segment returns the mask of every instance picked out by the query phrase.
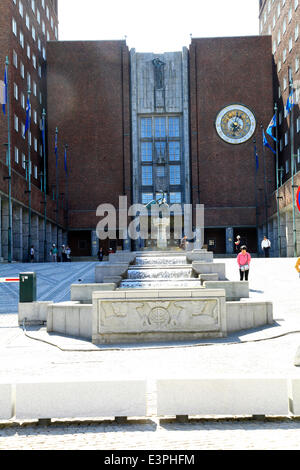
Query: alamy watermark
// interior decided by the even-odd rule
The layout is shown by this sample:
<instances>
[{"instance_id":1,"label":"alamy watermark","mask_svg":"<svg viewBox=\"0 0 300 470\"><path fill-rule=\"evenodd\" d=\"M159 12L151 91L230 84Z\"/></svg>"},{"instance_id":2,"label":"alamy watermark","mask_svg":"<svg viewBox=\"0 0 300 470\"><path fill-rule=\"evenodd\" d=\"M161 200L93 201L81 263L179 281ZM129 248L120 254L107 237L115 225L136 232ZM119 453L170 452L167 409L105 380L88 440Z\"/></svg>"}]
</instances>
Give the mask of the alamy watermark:
<instances>
[{"instance_id":1,"label":"alamy watermark","mask_svg":"<svg viewBox=\"0 0 300 470\"><path fill-rule=\"evenodd\" d=\"M198 241L203 243L204 237L204 204L198 204L194 207L190 204L173 204L169 205L165 203L160 204L156 203L148 207L142 204L134 204L128 207L127 202L127 196L119 196L119 207L117 208L111 204L103 204L99 205L96 212L96 216L101 218L96 227L96 234L100 240L111 239L152 240L156 240L162 237L169 241L171 237L178 240L185 236L190 240Z\"/></svg>"}]
</instances>

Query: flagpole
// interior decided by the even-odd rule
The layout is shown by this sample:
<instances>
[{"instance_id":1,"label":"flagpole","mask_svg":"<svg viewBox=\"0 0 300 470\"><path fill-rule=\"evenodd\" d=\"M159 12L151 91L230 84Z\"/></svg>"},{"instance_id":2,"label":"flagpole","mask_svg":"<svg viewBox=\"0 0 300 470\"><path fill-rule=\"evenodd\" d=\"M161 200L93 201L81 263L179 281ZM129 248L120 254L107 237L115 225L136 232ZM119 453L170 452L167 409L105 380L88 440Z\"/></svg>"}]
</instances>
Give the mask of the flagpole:
<instances>
[{"instance_id":1,"label":"flagpole","mask_svg":"<svg viewBox=\"0 0 300 470\"><path fill-rule=\"evenodd\" d=\"M277 211L277 240L279 257L281 257L281 238L280 234L281 230L280 209L279 204L279 158L278 137L278 107L276 102L274 108L276 120L276 125L275 130L276 136L276 189Z\"/></svg>"},{"instance_id":2,"label":"flagpole","mask_svg":"<svg viewBox=\"0 0 300 470\"><path fill-rule=\"evenodd\" d=\"M259 257L259 248L258 229L258 205L257 186L257 173L258 169L257 164L257 152L256 145L256 141L255 137L253 141L254 145L254 153L255 173L254 179L255 185L255 200L256 220L256 225L257 245L257 253Z\"/></svg>"},{"instance_id":3,"label":"flagpole","mask_svg":"<svg viewBox=\"0 0 300 470\"><path fill-rule=\"evenodd\" d=\"M31 138L30 129L31 128L30 123L30 110L29 108L28 115L28 127L27 131L28 145L28 195L28 260L30 260L31 238L31 161L30 142ZM30 96L31 92L30 88L30 84L28 84L28 105L30 102Z\"/></svg>"},{"instance_id":4,"label":"flagpole","mask_svg":"<svg viewBox=\"0 0 300 470\"><path fill-rule=\"evenodd\" d=\"M57 251L58 249L58 221L59 203L59 188L58 183L59 179L58 170L58 156L57 141L58 133L58 129L56 126L56 224L57 234L56 241Z\"/></svg>"},{"instance_id":5,"label":"flagpole","mask_svg":"<svg viewBox=\"0 0 300 470\"><path fill-rule=\"evenodd\" d=\"M291 151L291 165L292 181L291 179L292 187L292 203L293 225L293 249L294 257L298 256L297 255L297 240L296 236L295 217L295 205L294 182L294 129L294 109L293 111L294 105L293 107L294 101L291 107L290 124L290 129ZM291 75L290 80L290 93L293 93L293 79Z\"/></svg>"},{"instance_id":6,"label":"flagpole","mask_svg":"<svg viewBox=\"0 0 300 470\"><path fill-rule=\"evenodd\" d=\"M11 182L12 175L11 168L11 145L10 122L10 107L8 79L8 74L9 60L7 55L5 64L6 68L6 76L7 80L6 93L7 101L6 99L7 111L7 115L8 137L8 192L9 199L8 210L9 215L8 234L8 263L12 263L12 205Z\"/></svg>"},{"instance_id":7,"label":"flagpole","mask_svg":"<svg viewBox=\"0 0 300 470\"><path fill-rule=\"evenodd\" d=\"M267 199L267 195L266 176L266 171L265 156L264 143L263 144L262 148L263 154L263 160L264 178L264 191L265 209L265 218L266 230L265 234L268 239L268 216ZM263 141L264 142L264 130L262 124L261 125Z\"/></svg>"},{"instance_id":8,"label":"flagpole","mask_svg":"<svg viewBox=\"0 0 300 470\"><path fill-rule=\"evenodd\" d=\"M43 134L42 132L43 144L43 163L44 167L43 176L44 180L43 184L44 194L44 262L48 261L47 260L47 195L46 184L47 180L46 173L47 168L46 167L46 155L45 134L45 120L46 114L45 109L43 109L42 118Z\"/></svg>"},{"instance_id":9,"label":"flagpole","mask_svg":"<svg viewBox=\"0 0 300 470\"><path fill-rule=\"evenodd\" d=\"M67 244L68 242L68 220L69 212L68 214L69 209L68 188L69 190L68 177L68 176L67 157L67 152L68 146L69 145L65 144L65 166L66 184L66 226Z\"/></svg>"}]
</instances>

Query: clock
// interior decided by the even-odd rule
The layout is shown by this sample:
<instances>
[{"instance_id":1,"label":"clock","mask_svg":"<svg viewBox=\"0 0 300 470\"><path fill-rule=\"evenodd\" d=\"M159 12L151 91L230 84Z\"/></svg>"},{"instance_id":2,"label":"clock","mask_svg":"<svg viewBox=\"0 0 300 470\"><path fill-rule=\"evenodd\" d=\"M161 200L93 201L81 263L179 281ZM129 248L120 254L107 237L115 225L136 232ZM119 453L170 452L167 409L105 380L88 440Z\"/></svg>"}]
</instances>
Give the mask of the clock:
<instances>
[{"instance_id":1,"label":"clock","mask_svg":"<svg viewBox=\"0 0 300 470\"><path fill-rule=\"evenodd\" d=\"M245 142L251 138L255 131L256 125L256 120L254 115L250 109L243 105L239 104L231 104L222 109L218 114L215 122L216 130L221 139L230 144L240 144Z\"/></svg>"}]
</instances>

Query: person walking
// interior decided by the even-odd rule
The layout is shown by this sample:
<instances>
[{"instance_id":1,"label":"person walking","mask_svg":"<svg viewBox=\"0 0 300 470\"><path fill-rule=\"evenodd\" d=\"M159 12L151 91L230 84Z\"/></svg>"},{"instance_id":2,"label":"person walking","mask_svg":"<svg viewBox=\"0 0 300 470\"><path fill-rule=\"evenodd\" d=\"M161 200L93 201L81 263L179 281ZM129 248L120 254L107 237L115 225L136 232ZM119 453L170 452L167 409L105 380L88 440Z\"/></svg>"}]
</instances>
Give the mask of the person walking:
<instances>
[{"instance_id":1,"label":"person walking","mask_svg":"<svg viewBox=\"0 0 300 470\"><path fill-rule=\"evenodd\" d=\"M185 234L184 236L181 240L180 244L180 248L184 250L187 250L188 242L187 237Z\"/></svg>"},{"instance_id":2,"label":"person walking","mask_svg":"<svg viewBox=\"0 0 300 470\"><path fill-rule=\"evenodd\" d=\"M241 243L241 239L240 235L237 235L236 240L234 243L235 247L236 254L237 253L241 252L240 251Z\"/></svg>"},{"instance_id":3,"label":"person walking","mask_svg":"<svg viewBox=\"0 0 300 470\"><path fill-rule=\"evenodd\" d=\"M261 244L262 249L265 257L269 257L269 250L270 252L271 243L269 239L265 236L264 236L262 241Z\"/></svg>"},{"instance_id":4,"label":"person walking","mask_svg":"<svg viewBox=\"0 0 300 470\"><path fill-rule=\"evenodd\" d=\"M240 281L243 281L245 277L245 281L248 281L249 271L251 259L251 255L247 252L247 248L244 244L241 248L241 252L238 254L237 258L237 262L239 266L240 277Z\"/></svg>"},{"instance_id":5,"label":"person walking","mask_svg":"<svg viewBox=\"0 0 300 470\"><path fill-rule=\"evenodd\" d=\"M34 262L34 258L35 252L33 244L30 249L30 262L32 263Z\"/></svg>"},{"instance_id":6,"label":"person walking","mask_svg":"<svg viewBox=\"0 0 300 470\"><path fill-rule=\"evenodd\" d=\"M50 252L51 257L52 255L52 260L53 262L57 262L57 256L58 252L57 248L55 244L53 244L51 249Z\"/></svg>"},{"instance_id":7,"label":"person walking","mask_svg":"<svg viewBox=\"0 0 300 470\"><path fill-rule=\"evenodd\" d=\"M101 246L97 254L98 256L98 260L101 261L103 260L103 249Z\"/></svg>"},{"instance_id":8,"label":"person walking","mask_svg":"<svg viewBox=\"0 0 300 470\"><path fill-rule=\"evenodd\" d=\"M71 262L71 250L69 246L67 246L65 251L66 253L66 260L67 262Z\"/></svg>"}]
</instances>

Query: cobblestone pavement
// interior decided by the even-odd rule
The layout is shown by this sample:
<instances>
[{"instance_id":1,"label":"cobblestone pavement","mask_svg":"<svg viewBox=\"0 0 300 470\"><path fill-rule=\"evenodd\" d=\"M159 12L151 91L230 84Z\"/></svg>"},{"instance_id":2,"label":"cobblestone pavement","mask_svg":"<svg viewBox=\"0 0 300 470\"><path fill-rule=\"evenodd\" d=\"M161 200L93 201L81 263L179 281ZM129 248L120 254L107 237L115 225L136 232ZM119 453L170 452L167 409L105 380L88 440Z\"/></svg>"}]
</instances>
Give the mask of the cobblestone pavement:
<instances>
[{"instance_id":1,"label":"cobblestone pavement","mask_svg":"<svg viewBox=\"0 0 300 470\"><path fill-rule=\"evenodd\" d=\"M0 381L12 381L33 378L109 378L146 378L148 382L149 416L142 421L130 420L126 425L108 421L56 421L47 426L38 425L34 422L17 423L12 420L8 423L0 422L0 449L86 449L125 450L148 449L152 450L176 449L180 450L241 449L300 449L300 418L295 417L273 418L257 421L247 418L225 419L210 418L191 419L185 424L155 417L155 379L165 377L232 377L241 376L300 377L300 368L294 365L295 354L300 345L300 280L294 268L295 258L281 259L253 259L250 275L250 299L272 300L274 305L274 324L261 329L240 332L225 339L207 340L177 344L126 345L122 347L100 348L81 340L48 335L44 329L33 328L25 332L17 326L17 313L1 313L0 318ZM88 267L85 262L76 268L75 264L64 269L71 269L63 286L66 297L68 283L83 273L90 283L93 279L94 263ZM228 279L238 280L238 273L235 259L225 259ZM52 283L57 277L56 266L47 266L47 275ZM45 295L47 287L40 276L41 295ZM14 266L17 270L8 274L18 274L18 266ZM60 276L67 275L61 271Z\"/></svg>"}]
</instances>

